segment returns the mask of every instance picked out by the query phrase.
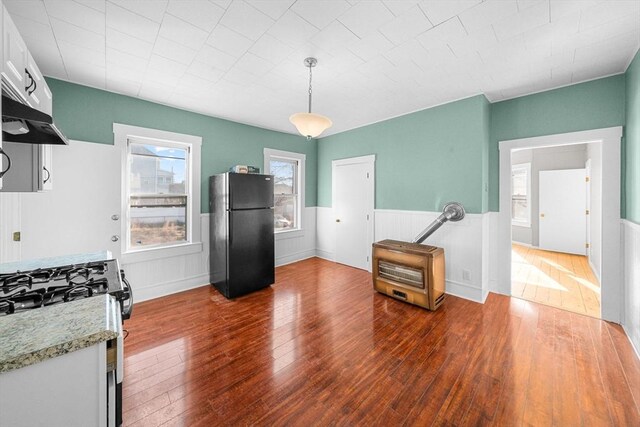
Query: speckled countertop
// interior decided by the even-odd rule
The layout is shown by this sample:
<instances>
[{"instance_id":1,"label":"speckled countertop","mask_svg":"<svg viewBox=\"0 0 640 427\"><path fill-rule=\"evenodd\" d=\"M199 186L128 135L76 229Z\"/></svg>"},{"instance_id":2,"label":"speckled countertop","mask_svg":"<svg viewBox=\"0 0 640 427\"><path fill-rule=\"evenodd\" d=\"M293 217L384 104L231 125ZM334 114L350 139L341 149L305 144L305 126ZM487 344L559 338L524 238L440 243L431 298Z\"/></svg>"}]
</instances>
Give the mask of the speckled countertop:
<instances>
[{"instance_id":1,"label":"speckled countertop","mask_svg":"<svg viewBox=\"0 0 640 427\"><path fill-rule=\"evenodd\" d=\"M111 295L101 295L39 309L29 310L7 316L0 317L0 373L20 368L100 343L118 337L118 315L119 305Z\"/></svg>"}]
</instances>

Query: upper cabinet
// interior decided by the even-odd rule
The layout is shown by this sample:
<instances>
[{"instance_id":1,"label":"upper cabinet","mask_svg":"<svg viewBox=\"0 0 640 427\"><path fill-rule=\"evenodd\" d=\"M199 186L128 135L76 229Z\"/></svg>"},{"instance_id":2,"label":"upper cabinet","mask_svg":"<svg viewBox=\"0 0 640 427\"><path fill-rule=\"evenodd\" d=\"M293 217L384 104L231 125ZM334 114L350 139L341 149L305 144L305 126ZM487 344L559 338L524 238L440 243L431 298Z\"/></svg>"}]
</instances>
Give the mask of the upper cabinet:
<instances>
[{"instance_id":1,"label":"upper cabinet","mask_svg":"<svg viewBox=\"0 0 640 427\"><path fill-rule=\"evenodd\" d=\"M4 57L2 73L3 81L14 96L20 97L22 101L27 101L27 94L33 84L28 80L27 66L29 53L25 44L8 12L4 9L3 18L3 49Z\"/></svg>"},{"instance_id":2,"label":"upper cabinet","mask_svg":"<svg viewBox=\"0 0 640 427\"><path fill-rule=\"evenodd\" d=\"M22 102L26 102L30 106L49 115L52 115L52 95L41 72L7 11L3 9L3 27L2 32L3 44L3 60L2 72L3 88L10 92L13 97Z\"/></svg>"},{"instance_id":3,"label":"upper cabinet","mask_svg":"<svg viewBox=\"0 0 640 427\"><path fill-rule=\"evenodd\" d=\"M52 146L36 137L44 134L48 137L56 132L64 138L50 121L46 122L46 116L39 113L33 115L29 110L35 110L52 117L52 94L41 72L9 14L0 1L0 21L2 25L0 32L0 72L2 83L2 94L8 105L15 109L14 114L20 114L6 121L3 120L3 137L0 141L0 192L24 192L52 190ZM22 135L28 135L34 139L25 139ZM4 118L8 116L9 107L7 107ZM45 126L32 125L45 122ZM30 107L25 110L19 104ZM2 108L0 102L0 114Z\"/></svg>"},{"instance_id":4,"label":"upper cabinet","mask_svg":"<svg viewBox=\"0 0 640 427\"><path fill-rule=\"evenodd\" d=\"M28 53L26 71L26 83L25 85L26 89L27 101L32 107L49 115L52 115L52 95L43 76L30 53Z\"/></svg>"}]
</instances>

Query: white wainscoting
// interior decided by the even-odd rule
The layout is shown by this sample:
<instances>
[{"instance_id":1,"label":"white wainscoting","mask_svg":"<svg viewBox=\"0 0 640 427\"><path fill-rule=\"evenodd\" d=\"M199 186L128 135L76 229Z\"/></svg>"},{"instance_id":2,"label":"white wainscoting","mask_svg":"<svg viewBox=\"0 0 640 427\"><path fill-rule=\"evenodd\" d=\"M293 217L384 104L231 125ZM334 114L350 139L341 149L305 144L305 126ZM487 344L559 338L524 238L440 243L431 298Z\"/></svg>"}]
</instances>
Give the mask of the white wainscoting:
<instances>
[{"instance_id":1,"label":"white wainscoting","mask_svg":"<svg viewBox=\"0 0 640 427\"><path fill-rule=\"evenodd\" d=\"M200 215L201 227L201 239L203 248L202 252L127 264L123 264L123 268L134 289L136 302L147 300L209 284L209 213ZM303 232L289 235L283 234L276 236L275 251L275 264L279 266L315 256L315 244L316 239L315 230L316 216L315 207L305 207L303 215Z\"/></svg>"},{"instance_id":2,"label":"white wainscoting","mask_svg":"<svg viewBox=\"0 0 640 427\"><path fill-rule=\"evenodd\" d=\"M497 264L497 256L490 257L491 253L496 253L496 245L490 241L492 223L497 226L497 213L467 214L464 220L456 223L452 222L447 223L425 242L445 249L447 293L483 303L488 294L491 282L496 283L497 279L495 272L491 272L490 264ZM431 212L376 209L374 215L374 241L392 239L410 241L431 222L440 215L440 212ZM317 207L317 256L333 261L335 250L335 225L332 208Z\"/></svg>"},{"instance_id":3,"label":"white wainscoting","mask_svg":"<svg viewBox=\"0 0 640 427\"><path fill-rule=\"evenodd\" d=\"M286 233L276 234L275 251L275 265L280 266L316 256L315 255L316 243L316 207L305 207L303 213L302 221L303 225L301 232Z\"/></svg>"},{"instance_id":4,"label":"white wainscoting","mask_svg":"<svg viewBox=\"0 0 640 427\"><path fill-rule=\"evenodd\" d=\"M203 250L192 254L166 257L162 256L149 260L126 263L122 262L121 267L125 270L126 276L133 289L135 303L140 302L209 284L209 214L200 214L200 228Z\"/></svg>"},{"instance_id":5,"label":"white wainscoting","mask_svg":"<svg viewBox=\"0 0 640 427\"><path fill-rule=\"evenodd\" d=\"M623 277L624 279L624 307L623 326L626 333L634 347L639 358L640 356L640 225L627 220L622 220L624 255Z\"/></svg>"},{"instance_id":6,"label":"white wainscoting","mask_svg":"<svg viewBox=\"0 0 640 427\"><path fill-rule=\"evenodd\" d=\"M20 242L13 242L13 232L21 231L21 197L20 193L0 193L0 263L13 262L21 260L21 247Z\"/></svg>"},{"instance_id":7,"label":"white wainscoting","mask_svg":"<svg viewBox=\"0 0 640 427\"><path fill-rule=\"evenodd\" d=\"M482 303L488 294L488 272L484 271L483 265L488 263L488 253L483 252L483 246L489 246L482 229L488 228L488 218L480 214L467 214L462 221L446 223L424 243L445 248L446 270L446 285L447 293ZM396 210L375 210L375 241L391 239L410 241L428 225L439 216L441 212L403 211Z\"/></svg>"}]
</instances>

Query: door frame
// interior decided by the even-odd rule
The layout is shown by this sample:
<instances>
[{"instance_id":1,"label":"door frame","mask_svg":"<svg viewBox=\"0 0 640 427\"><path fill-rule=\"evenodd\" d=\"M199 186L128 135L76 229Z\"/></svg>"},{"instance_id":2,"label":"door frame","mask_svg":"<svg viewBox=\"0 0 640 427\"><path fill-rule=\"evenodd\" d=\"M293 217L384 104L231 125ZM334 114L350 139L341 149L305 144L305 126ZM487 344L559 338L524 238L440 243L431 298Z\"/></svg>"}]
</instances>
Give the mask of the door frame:
<instances>
[{"instance_id":1,"label":"door frame","mask_svg":"<svg viewBox=\"0 0 640 427\"><path fill-rule=\"evenodd\" d=\"M365 190L367 193L367 199L369 220L367 224L367 243L368 247L372 246L374 239L374 225L375 195L375 164L376 154L333 160L332 163L332 208L334 215L334 222L335 220L335 210L336 202L335 198L336 190L336 182L335 175L336 167L354 164L371 164L372 175L368 186ZM369 256L367 267L367 271L371 272L371 256ZM335 228L335 222L333 224ZM334 247L337 247L337 243Z\"/></svg>"},{"instance_id":2,"label":"door frame","mask_svg":"<svg viewBox=\"0 0 640 427\"><path fill-rule=\"evenodd\" d=\"M602 142L602 232L601 301L601 319L619 323L622 319L622 308L623 292L621 276L622 272L620 211L621 185L621 148L622 126L607 128L502 141L499 142L500 173L498 226L497 239L498 258L501 266L498 272L497 292L511 296L511 221L510 192L511 154L513 149L534 148Z\"/></svg>"}]
</instances>

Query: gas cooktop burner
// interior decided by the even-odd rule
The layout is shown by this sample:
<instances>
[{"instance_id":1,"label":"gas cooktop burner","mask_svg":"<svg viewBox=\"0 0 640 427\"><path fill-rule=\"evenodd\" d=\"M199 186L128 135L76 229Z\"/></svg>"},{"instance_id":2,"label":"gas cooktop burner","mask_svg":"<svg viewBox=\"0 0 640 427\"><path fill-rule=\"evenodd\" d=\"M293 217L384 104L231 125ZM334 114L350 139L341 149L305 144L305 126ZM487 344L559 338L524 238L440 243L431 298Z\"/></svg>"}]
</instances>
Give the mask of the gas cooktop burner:
<instances>
[{"instance_id":1,"label":"gas cooktop burner","mask_svg":"<svg viewBox=\"0 0 640 427\"><path fill-rule=\"evenodd\" d=\"M118 265L116 259L82 264L15 272L8 274L0 274L0 316L17 312L90 297L108 293L112 295L121 303L123 319L129 319L132 302L130 287ZM129 302L125 310L125 301Z\"/></svg>"}]
</instances>

